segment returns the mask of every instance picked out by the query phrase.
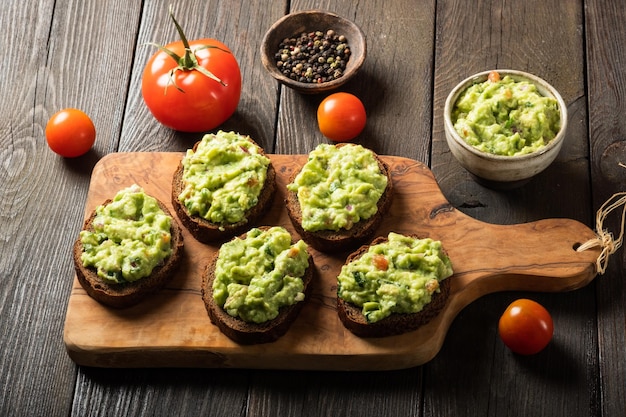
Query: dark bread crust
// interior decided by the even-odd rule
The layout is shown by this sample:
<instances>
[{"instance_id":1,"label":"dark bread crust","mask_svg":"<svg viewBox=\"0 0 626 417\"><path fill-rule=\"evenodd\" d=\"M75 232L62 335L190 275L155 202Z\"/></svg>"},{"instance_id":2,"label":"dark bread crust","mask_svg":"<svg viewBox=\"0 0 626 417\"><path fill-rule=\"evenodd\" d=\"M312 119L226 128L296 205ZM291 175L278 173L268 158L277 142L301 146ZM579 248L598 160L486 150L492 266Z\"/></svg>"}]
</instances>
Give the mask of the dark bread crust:
<instances>
[{"instance_id":1,"label":"dark bread crust","mask_svg":"<svg viewBox=\"0 0 626 417\"><path fill-rule=\"evenodd\" d=\"M219 250L212 257L203 274L201 290L204 303L211 322L219 328L222 333L237 343L249 345L273 342L283 336L297 317L311 293L312 283L315 273L312 255L309 252L309 265L303 277L305 299L292 305L281 308L277 317L265 323L250 323L230 315L221 307L217 305L213 297L213 284L215 277L215 268L219 254ZM258 229L268 229L269 227L263 226ZM247 234L242 234L240 238L245 238Z\"/></svg>"},{"instance_id":2,"label":"dark bread crust","mask_svg":"<svg viewBox=\"0 0 626 417\"><path fill-rule=\"evenodd\" d=\"M327 230L313 231L315 232L306 231L302 226L302 212L296 191L287 190L285 202L288 215L295 229L305 241L318 250L324 252L328 252L345 251L356 247L371 239L382 221L385 214L391 205L393 194L393 186L391 174L388 165L374 152L374 156L382 173L387 177L387 186L377 204L377 211L373 216L368 219L362 220L353 225L350 230L342 229L337 231ZM295 172L290 179L288 183L292 183L299 172ZM337 147L343 146L348 144L338 144Z\"/></svg>"},{"instance_id":3,"label":"dark bread crust","mask_svg":"<svg viewBox=\"0 0 626 417\"><path fill-rule=\"evenodd\" d=\"M137 281L121 284L109 284L98 277L95 269L90 267L84 267L81 260L83 248L79 237L75 242L73 249L73 259L78 280L89 296L102 304L115 308L125 308L137 304L153 293L163 288L172 277L182 261L184 243L182 230L171 213L161 201L157 200L159 206L166 214L172 218L170 227L172 251L171 255L161 264L154 268L150 276L141 279ZM84 223L83 230L93 230L92 224L96 214L95 209ZM113 200L107 199L102 205L108 205Z\"/></svg>"},{"instance_id":4,"label":"dark bread crust","mask_svg":"<svg viewBox=\"0 0 626 417\"><path fill-rule=\"evenodd\" d=\"M440 291L433 294L431 302L424 307L420 312L414 313L395 313L376 322L372 323L368 323L362 312L361 308L338 297L337 298L337 309L339 318L346 328L356 335L362 337L383 337L402 334L415 330L426 324L439 314L446 304L450 291L450 277L440 282ZM347 264L361 256L368 251L370 246L386 241L387 237L378 237L369 245L364 245L356 251L349 255L345 263Z\"/></svg>"},{"instance_id":5,"label":"dark bread crust","mask_svg":"<svg viewBox=\"0 0 626 417\"><path fill-rule=\"evenodd\" d=\"M178 217L182 224L191 234L194 238L203 243L222 242L234 236L245 232L255 223L264 216L272 205L274 196L276 191L276 173L271 161L268 166L266 178L264 185L259 195L257 204L245 213L245 219L237 223L220 225L209 221L196 215L191 215L185 205L179 201L178 197L184 189L182 160L175 172L173 177L171 198L173 207ZM265 155L263 149L251 139L248 139L261 150L261 154ZM193 151L197 150L200 140L194 144Z\"/></svg>"}]
</instances>

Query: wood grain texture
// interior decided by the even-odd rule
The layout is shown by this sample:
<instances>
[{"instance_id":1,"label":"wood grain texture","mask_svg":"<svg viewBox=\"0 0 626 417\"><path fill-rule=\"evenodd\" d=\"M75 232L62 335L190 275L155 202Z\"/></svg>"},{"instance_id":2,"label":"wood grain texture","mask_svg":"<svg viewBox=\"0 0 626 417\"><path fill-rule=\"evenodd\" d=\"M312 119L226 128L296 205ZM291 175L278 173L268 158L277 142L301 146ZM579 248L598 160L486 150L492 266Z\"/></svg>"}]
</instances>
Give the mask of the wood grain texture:
<instances>
[{"instance_id":1,"label":"wood grain texture","mask_svg":"<svg viewBox=\"0 0 626 417\"><path fill-rule=\"evenodd\" d=\"M368 57L359 73L340 90L352 93L361 99L366 109L368 119L365 129L355 140L379 154L402 156L427 163L430 146L430 132L432 109L429 103L432 94L433 32L435 6L433 1L420 2L419 8L409 2L369 1L365 3L346 1L342 2L301 0L291 2L291 10L324 9L354 21L366 33ZM319 143L328 141L319 131L315 114L319 104L326 95L312 96L303 95L281 86L281 101L278 121L275 154L306 154Z\"/></svg>"},{"instance_id":2,"label":"wood grain texture","mask_svg":"<svg viewBox=\"0 0 626 417\"><path fill-rule=\"evenodd\" d=\"M589 204L592 184L589 177L589 163L583 32L583 2L511 2L501 1L476 3L469 13L466 4L460 1L437 1L436 44L434 74L432 158L430 165L446 197L454 207L476 219L491 223L510 224L530 222L545 218L572 218L592 227L593 210ZM593 286L569 294L564 298L530 292L495 294L481 298L460 313L450 329L446 343L437 358L424 368L425 413L435 415L475 414L490 415L525 415L568 416L593 410L601 398L597 395L598 360L591 354L597 339L590 322L596 315L595 287L601 281L596 281ZM545 171L523 187L509 192L494 191L479 184L459 166L450 153L445 142L442 109L447 95L456 84L473 73L492 68L509 68L526 70L547 80L560 92L567 104L570 124L565 144L557 160ZM557 325L552 345L537 359L513 358L501 342L497 330L497 321L509 302L522 297L536 299L550 310ZM450 379L486 381L483 383L448 391ZM485 323L478 328L470 323Z\"/></svg>"},{"instance_id":3,"label":"wood grain texture","mask_svg":"<svg viewBox=\"0 0 626 417\"><path fill-rule=\"evenodd\" d=\"M590 225L592 213L588 206L560 203L577 194L579 200L586 200L589 195L587 130L584 94L584 69L582 55L582 38L579 28L582 23L581 4L565 0L551 5L559 13L539 12L547 5L516 2L497 1L478 4L475 13L467 13L461 2L439 2L437 13L438 18L433 109L433 151L431 167L447 197L454 206L473 217L489 222L506 224L537 220L543 217L560 217L573 218ZM567 104L571 122L563 148L556 161L524 187L509 193L497 193L478 185L468 173L459 167L458 163L449 152L445 140L442 109L446 98L455 85L467 77L482 70L506 68L528 71L546 80L560 92ZM559 44L558 49L548 47Z\"/></svg>"},{"instance_id":4,"label":"wood grain texture","mask_svg":"<svg viewBox=\"0 0 626 417\"><path fill-rule=\"evenodd\" d=\"M377 233L384 236L390 231L440 239L451 258L455 273L451 280L451 293L445 308L433 321L414 332L399 336L374 339L360 339L346 330L336 316L336 276L345 261L345 254L326 254L312 250L319 279L313 284L313 294L289 332L275 343L243 347L231 341L210 323L200 296L201 273L217 247L202 244L185 234L185 262L175 279L147 302L122 311L108 309L91 299L75 280L70 297L63 338L70 355L78 364L106 367L167 367L176 366L290 369L373 370L405 368L422 364L433 358L441 347L450 323L465 306L485 294L508 290L567 291L583 287L595 277L595 261L599 251L575 252L575 245L590 239L595 234L580 222L564 219L552 219L512 226L492 225L477 221L457 211L444 199L430 170L420 162L398 157L383 157L390 167L395 193L392 205ZM170 207L171 178L183 154L177 153L117 153L102 159L94 170L86 205L86 215L121 188L137 184ZM269 155L277 172L277 195L270 213L260 221L260 225L282 225L295 234L284 207L287 180L306 162L306 155Z\"/></svg>"},{"instance_id":5,"label":"wood grain texture","mask_svg":"<svg viewBox=\"0 0 626 417\"><path fill-rule=\"evenodd\" d=\"M618 62L626 61L626 52L623 46L626 41L626 32L613 28L622 26L626 18L626 12L621 1L588 1L585 16L589 80L588 92L589 110L589 133L591 160L591 175L594 186L592 200L595 208L599 207L616 192L626 191L626 170L617 163L626 163L626 121L623 116L626 111L623 92L626 85L626 68ZM625 414L626 406L626 384L610 381L624 381L626 373L626 295L625 287L626 260L623 247L613 256L601 285L597 285L599 355L603 358L599 363L602 399L598 412L605 416ZM620 226L618 216L614 215L607 219L606 227L617 235Z\"/></svg>"},{"instance_id":6,"label":"wood grain texture","mask_svg":"<svg viewBox=\"0 0 626 417\"><path fill-rule=\"evenodd\" d=\"M113 111L124 102L129 74L128 68L109 64L131 59L139 10L139 3L87 2L69 0L28 2L8 0L0 4L0 45L3 49L0 112L0 260L0 353L0 415L70 415L77 367L68 358L61 340L67 295L72 281L58 278L73 270L66 256L53 256L71 250L70 230L79 229L89 182L89 174L99 154L116 150L121 114ZM46 122L53 113L65 107L80 107L92 117L98 129L98 142L93 151L83 158L68 160L58 157L47 148L44 135ZM128 30L113 30L118 24Z\"/></svg>"},{"instance_id":7,"label":"wood grain texture","mask_svg":"<svg viewBox=\"0 0 626 417\"><path fill-rule=\"evenodd\" d=\"M71 245L82 223L91 169L102 156L117 151L184 151L201 136L176 133L160 126L147 112L139 90L141 71L153 49L144 43L178 39L166 13L169 2L158 0L139 2L104 2L96 0L3 0L0 4L0 44L3 48L0 112L0 348L0 415L144 416L176 415L267 416L384 416L622 416L626 407L626 331L623 248L612 257L608 272L581 289L563 293L506 291L482 296L465 307L451 323L440 352L426 365L397 371L331 372L177 368L119 369L76 366L67 355L61 335L72 284ZM624 9L622 0L494 1L488 2L379 0L208 1L186 0L174 3L177 17L190 36L213 36L226 41L240 61L244 76L241 107L223 127L252 135L271 153L303 154L325 140L317 131L314 113L321 98L305 98L283 89L265 73L258 56L259 39L270 24L289 11L322 7L356 21L365 31L370 47L364 70L345 90L361 96L368 110L368 127L358 140L382 154L406 157L429 164L446 200L459 211L485 223L514 225L549 218L569 218L593 228L594 211L615 191L624 191L623 170L615 168L615 161L624 160ZM519 190L503 193L476 184L450 155L444 141L441 113L447 92L467 74L494 67L526 69L552 82L568 102L570 131L565 148L550 169ZM497 319L509 302L520 297L531 297L547 307L556 322L553 342L541 354L526 358L511 354L497 337ZM45 122L54 111L71 106L85 109L96 122L98 137L94 150L81 159L63 160L47 150L44 139Z\"/></svg>"},{"instance_id":8,"label":"wood grain texture","mask_svg":"<svg viewBox=\"0 0 626 417\"><path fill-rule=\"evenodd\" d=\"M249 385L249 371L213 372L209 378L205 373L194 372L188 368L185 372L174 370L154 372L99 369L93 370L86 367L78 367L78 379L76 385L74 415L102 415L107 413L125 415L169 415L173 409L182 415L207 415L240 416L247 414L244 407ZM278 89L273 79L267 77L258 56L259 41L267 27L285 12L286 2L255 0L239 2L209 1L184 1L173 3L175 15L189 38L213 37L225 42L238 60L242 74L242 90L240 103L234 115L219 128L233 130L250 135L269 152L274 148L275 122L278 111ZM120 142L117 151L185 151L201 138L203 134L181 134L165 128L154 119L144 104L140 90L142 71L150 55L156 51L147 42L167 43L178 39L178 35L168 15L169 2L156 0L134 4L141 7L140 19L134 26L121 23L113 30L124 33L127 27L135 32L136 44L126 50L135 57L117 65L129 73L130 79L125 85L127 96L125 100L115 100L110 110L123 115L123 123L118 133L106 136ZM89 187L85 183L82 192ZM82 218L82 212L74 218Z\"/></svg>"},{"instance_id":9,"label":"wood grain texture","mask_svg":"<svg viewBox=\"0 0 626 417\"><path fill-rule=\"evenodd\" d=\"M188 39L211 38L219 39L231 49L239 64L242 76L242 88L240 102L234 115L218 128L224 130L232 130L251 136L268 152L272 152L274 145L275 120L278 109L277 83L263 70L259 55L261 39L271 23L281 17L285 6L280 2L266 2L256 0L243 2L228 2L211 1L201 2L183 2L178 5L174 4L174 14L181 25ZM203 133L180 134L157 123L145 104L141 94L142 71L149 58L157 50L146 43L153 42L163 44L178 41L179 37L168 13L169 1L160 0L146 3L138 36L136 54L133 64L134 68L130 82L127 108L124 114L124 124L121 134L119 151L183 151L192 147L193 143L201 139Z\"/></svg>"}]
</instances>

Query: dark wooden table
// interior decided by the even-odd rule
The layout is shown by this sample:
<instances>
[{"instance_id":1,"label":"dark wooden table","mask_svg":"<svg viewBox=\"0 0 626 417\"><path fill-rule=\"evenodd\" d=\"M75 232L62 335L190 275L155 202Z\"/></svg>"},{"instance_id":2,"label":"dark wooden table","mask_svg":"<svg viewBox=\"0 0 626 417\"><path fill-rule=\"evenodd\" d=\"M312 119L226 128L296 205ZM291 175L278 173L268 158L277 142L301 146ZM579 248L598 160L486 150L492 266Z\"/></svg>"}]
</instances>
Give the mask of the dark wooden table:
<instances>
[{"instance_id":1,"label":"dark wooden table","mask_svg":"<svg viewBox=\"0 0 626 417\"><path fill-rule=\"evenodd\" d=\"M624 257L622 249L611 257L607 272L582 289L564 293L498 293L482 297L464 309L453 322L439 355L423 366L390 372L334 372L227 369L108 369L77 366L66 354L62 333L73 273L71 246L81 226L92 167L106 154L125 151L184 151L201 136L174 132L155 122L139 94L142 69L153 50L146 42L164 43L178 39L167 15L167 1L33 0L4 0L0 6L0 93L0 416L132 415L306 416L623 416L626 412L626 355ZM595 211L614 193L625 189L626 172L616 164L626 161L626 9L620 0L501 1L471 2L464 0L416 1L204 1L182 0L174 3L176 14L190 38L212 36L230 45L240 64L243 77L242 97L237 113L221 127L252 135L269 153L303 154L325 140L316 128L315 110L322 97L304 96L281 87L262 69L258 45L269 25L290 10L325 8L356 21L368 36L368 56L362 72L343 89L361 96L369 113L367 128L357 141L381 154L409 157L429 165L449 202L462 212L488 223L511 224L560 217L575 219L595 228ZM571 121L566 143L554 165L523 187L506 193L492 190L477 184L450 155L444 139L441 110L450 88L467 76L492 67L527 70L549 81L560 91L568 106ZM524 295L547 306L555 321L553 342L542 353L524 358L510 353L497 336L497 320L509 302ZM44 140L45 123L54 112L65 107L79 107L92 116L98 131L95 148L84 157L66 160L50 152ZM611 219L608 226L616 231L617 219Z\"/></svg>"}]
</instances>

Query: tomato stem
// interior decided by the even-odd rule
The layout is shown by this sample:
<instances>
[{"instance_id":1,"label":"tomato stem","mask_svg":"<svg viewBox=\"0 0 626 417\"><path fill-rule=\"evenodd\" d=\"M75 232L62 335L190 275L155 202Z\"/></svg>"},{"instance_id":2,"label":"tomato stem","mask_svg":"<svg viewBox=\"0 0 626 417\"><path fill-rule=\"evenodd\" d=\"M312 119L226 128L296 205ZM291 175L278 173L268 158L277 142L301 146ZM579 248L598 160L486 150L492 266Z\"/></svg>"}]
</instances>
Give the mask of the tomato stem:
<instances>
[{"instance_id":1,"label":"tomato stem","mask_svg":"<svg viewBox=\"0 0 626 417\"><path fill-rule=\"evenodd\" d=\"M175 18L174 14L173 13L173 7L170 3L169 8L169 13L175 25L186 51L190 50L189 42L188 41L186 37L182 28Z\"/></svg>"}]
</instances>

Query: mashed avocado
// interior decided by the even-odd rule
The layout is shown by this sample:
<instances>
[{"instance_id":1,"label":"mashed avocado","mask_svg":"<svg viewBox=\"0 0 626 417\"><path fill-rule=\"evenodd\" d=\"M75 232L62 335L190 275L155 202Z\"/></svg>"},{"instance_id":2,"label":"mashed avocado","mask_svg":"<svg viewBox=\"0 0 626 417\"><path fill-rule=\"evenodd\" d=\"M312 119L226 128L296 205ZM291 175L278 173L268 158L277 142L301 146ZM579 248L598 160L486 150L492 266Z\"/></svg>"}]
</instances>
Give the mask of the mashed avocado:
<instances>
[{"instance_id":1,"label":"mashed avocado","mask_svg":"<svg viewBox=\"0 0 626 417\"><path fill-rule=\"evenodd\" d=\"M296 191L302 212L302 227L307 231L351 229L353 225L361 220L371 218L377 211L377 203L387 187L387 178L381 171L373 152L359 145L350 144L339 147L328 144L321 144L310 153L307 162L291 184L286 187L290 190Z\"/></svg>"},{"instance_id":2,"label":"mashed avocado","mask_svg":"<svg viewBox=\"0 0 626 417\"><path fill-rule=\"evenodd\" d=\"M262 154L262 150L247 137L236 133L220 131L216 134L209 134L204 136L195 150L188 150L182 161L184 189L178 197L192 215L197 215L215 224L233 224L245 220L245 213L257 204L259 196L264 185L270 160Z\"/></svg>"},{"instance_id":3,"label":"mashed avocado","mask_svg":"<svg viewBox=\"0 0 626 417\"><path fill-rule=\"evenodd\" d=\"M248 322L261 323L274 319L278 315L280 307L289 306L304 299L304 287L302 279L308 266L309 256L306 243L301 240L292 245L291 236L287 230L281 227L272 227L266 231L256 228L251 229L244 240L236 238L221 246L215 269L215 277L213 285L213 295L215 302L230 315Z\"/></svg>"},{"instance_id":4,"label":"mashed avocado","mask_svg":"<svg viewBox=\"0 0 626 417\"><path fill-rule=\"evenodd\" d=\"M431 295L439 289L439 283L453 274L451 262L443 251L441 242L430 239L418 239L390 232L388 236L388 241L370 246L368 251L357 259L343 266L338 277L338 297L362 308L362 312L368 322L376 322L394 313L415 313L421 311L431 300Z\"/></svg>"},{"instance_id":5,"label":"mashed avocado","mask_svg":"<svg viewBox=\"0 0 626 417\"><path fill-rule=\"evenodd\" d=\"M560 128L560 115L557 102L554 98L541 95L534 84L524 81L516 81L509 76L504 78L475 84L470 87L459 96L452 113L452 123L459 134L467 143L484 152L500 155L512 156L531 153L543 147L555 137Z\"/></svg>"},{"instance_id":6,"label":"mashed avocado","mask_svg":"<svg viewBox=\"0 0 626 417\"><path fill-rule=\"evenodd\" d=\"M83 248L81 259L85 267L94 267L97 271L97 275L110 284L136 281L151 274L153 269L171 254L171 218L161 210L156 199L148 195L136 184L117 193L110 203L96 208L96 215L92 223L94 231L81 230L80 237Z\"/></svg>"}]
</instances>

